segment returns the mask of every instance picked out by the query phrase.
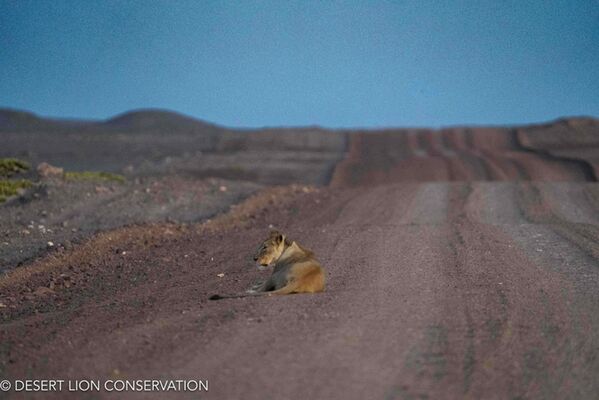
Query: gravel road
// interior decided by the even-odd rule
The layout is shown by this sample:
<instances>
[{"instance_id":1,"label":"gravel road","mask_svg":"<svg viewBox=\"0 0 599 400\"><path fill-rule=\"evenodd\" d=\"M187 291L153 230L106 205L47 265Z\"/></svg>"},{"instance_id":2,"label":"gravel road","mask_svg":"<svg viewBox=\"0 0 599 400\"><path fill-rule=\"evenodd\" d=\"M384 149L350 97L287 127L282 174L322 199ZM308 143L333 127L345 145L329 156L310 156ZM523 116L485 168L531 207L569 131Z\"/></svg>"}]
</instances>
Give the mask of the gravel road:
<instances>
[{"instance_id":1,"label":"gravel road","mask_svg":"<svg viewBox=\"0 0 599 400\"><path fill-rule=\"evenodd\" d=\"M43 259L1 280L0 375L105 379L190 378L210 380L205 399L597 399L599 385L599 185L583 163L519 149L513 135L502 133L427 133L406 131L400 134L354 135L346 159L337 166L330 188L296 187L264 190L233 209L230 214L199 225L156 225L124 228L96 236L83 245L49 259ZM327 271L328 287L324 294L208 300L209 295L241 292L265 275L254 267L249 256L272 225L315 252ZM197 398L197 393L127 393L132 398ZM101 391L92 398L122 398Z\"/></svg>"}]
</instances>

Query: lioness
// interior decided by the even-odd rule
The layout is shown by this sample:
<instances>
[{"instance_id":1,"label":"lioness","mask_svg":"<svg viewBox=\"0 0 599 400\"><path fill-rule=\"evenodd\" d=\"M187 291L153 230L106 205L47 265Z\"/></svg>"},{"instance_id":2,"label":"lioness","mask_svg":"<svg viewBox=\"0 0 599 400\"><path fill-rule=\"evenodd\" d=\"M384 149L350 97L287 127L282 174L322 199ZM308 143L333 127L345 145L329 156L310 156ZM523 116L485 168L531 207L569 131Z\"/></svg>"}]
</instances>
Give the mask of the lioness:
<instances>
[{"instance_id":1,"label":"lioness","mask_svg":"<svg viewBox=\"0 0 599 400\"><path fill-rule=\"evenodd\" d=\"M270 236L262 243L254 257L260 270L270 266L274 267L272 275L265 281L255 286L248 291L249 295L271 294L276 295L298 293L313 293L323 291L325 286L325 275L324 270L314 256L313 252L301 246L296 241L291 241L278 231L271 231ZM215 295L210 298L214 300L225 298L244 297L248 295L223 296Z\"/></svg>"}]
</instances>

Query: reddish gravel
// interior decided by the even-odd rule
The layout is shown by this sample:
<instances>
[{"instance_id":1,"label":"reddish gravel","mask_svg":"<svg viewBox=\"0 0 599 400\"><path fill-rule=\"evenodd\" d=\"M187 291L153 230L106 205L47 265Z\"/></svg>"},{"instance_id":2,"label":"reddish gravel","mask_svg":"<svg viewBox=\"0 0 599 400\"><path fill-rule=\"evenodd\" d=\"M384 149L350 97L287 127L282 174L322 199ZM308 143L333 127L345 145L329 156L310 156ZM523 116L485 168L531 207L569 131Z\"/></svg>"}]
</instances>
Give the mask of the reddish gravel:
<instances>
[{"instance_id":1,"label":"reddish gravel","mask_svg":"<svg viewBox=\"0 0 599 400\"><path fill-rule=\"evenodd\" d=\"M596 180L591 166L584 157L576 157L571 154L564 158L559 157L558 152L554 155L539 144L535 145L525 134L514 129L500 128L454 128L437 131L425 130L403 130L357 133L352 136L347 157L337 166L330 185L335 187L384 184L396 182L449 181L503 181L526 180L551 181L592 181ZM596 148L586 147L586 151L595 153L599 161L599 141ZM525 138L526 147L521 144L521 138ZM580 147L575 147L576 151L580 152Z\"/></svg>"},{"instance_id":2,"label":"reddish gravel","mask_svg":"<svg viewBox=\"0 0 599 400\"><path fill-rule=\"evenodd\" d=\"M513 131L484 130L411 131L355 134L345 160L337 166L330 188L313 189L297 187L263 192L218 220L202 225L156 225L127 228L103 234L55 259L45 259L0 281L1 302L0 353L2 376L73 378L184 378L209 379L210 388L203 398L226 399L529 399L596 399L599 387L599 186L581 163L526 151L517 145ZM249 256L272 224L315 252L327 271L328 289L322 294L248 298L208 301L209 295L241 292L264 275L253 267ZM135 398L166 398L165 394L128 394ZM173 397L197 398L196 394L169 394ZM92 398L117 398L101 391ZM38 289L54 281L53 290Z\"/></svg>"},{"instance_id":3,"label":"reddish gravel","mask_svg":"<svg viewBox=\"0 0 599 400\"><path fill-rule=\"evenodd\" d=\"M595 178L599 177L599 120L591 118L566 118L540 125L534 125L518 128L517 133L518 140L525 148L559 157L585 161L589 166L590 172L594 174Z\"/></svg>"}]
</instances>

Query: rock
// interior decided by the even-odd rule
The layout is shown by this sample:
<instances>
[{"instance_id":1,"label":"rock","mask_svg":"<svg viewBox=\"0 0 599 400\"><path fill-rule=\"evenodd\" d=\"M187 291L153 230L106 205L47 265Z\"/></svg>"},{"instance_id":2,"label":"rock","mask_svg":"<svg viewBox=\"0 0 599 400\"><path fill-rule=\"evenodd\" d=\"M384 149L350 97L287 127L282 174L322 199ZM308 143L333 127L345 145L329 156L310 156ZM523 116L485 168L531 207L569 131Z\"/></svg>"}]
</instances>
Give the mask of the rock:
<instances>
[{"instance_id":1,"label":"rock","mask_svg":"<svg viewBox=\"0 0 599 400\"><path fill-rule=\"evenodd\" d=\"M225 276L225 274L224 273L220 273L216 275L220 278L221 278Z\"/></svg>"},{"instance_id":2,"label":"rock","mask_svg":"<svg viewBox=\"0 0 599 400\"><path fill-rule=\"evenodd\" d=\"M42 296L52 294L56 293L51 289L47 287L41 286L40 286L32 293L37 296Z\"/></svg>"},{"instance_id":3,"label":"rock","mask_svg":"<svg viewBox=\"0 0 599 400\"><path fill-rule=\"evenodd\" d=\"M57 177L61 177L64 173L64 169L62 168L53 166L45 162L43 162L38 165L36 169L39 176L45 178Z\"/></svg>"},{"instance_id":4,"label":"rock","mask_svg":"<svg viewBox=\"0 0 599 400\"><path fill-rule=\"evenodd\" d=\"M95 189L96 193L101 194L109 193L111 191L108 187L104 186L96 186Z\"/></svg>"}]
</instances>

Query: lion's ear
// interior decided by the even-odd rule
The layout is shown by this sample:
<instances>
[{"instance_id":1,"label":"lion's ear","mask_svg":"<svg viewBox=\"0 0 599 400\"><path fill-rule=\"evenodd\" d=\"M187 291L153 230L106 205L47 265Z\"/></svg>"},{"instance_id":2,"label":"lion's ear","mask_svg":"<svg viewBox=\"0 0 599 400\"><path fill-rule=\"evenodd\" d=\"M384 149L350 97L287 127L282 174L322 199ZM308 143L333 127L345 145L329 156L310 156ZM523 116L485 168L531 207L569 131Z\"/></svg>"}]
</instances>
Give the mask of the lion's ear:
<instances>
[{"instance_id":1,"label":"lion's ear","mask_svg":"<svg viewBox=\"0 0 599 400\"><path fill-rule=\"evenodd\" d=\"M273 238L278 238L276 237L281 236L281 234L278 230L271 230L270 233L270 237Z\"/></svg>"},{"instance_id":2,"label":"lion's ear","mask_svg":"<svg viewBox=\"0 0 599 400\"><path fill-rule=\"evenodd\" d=\"M270 234L270 238L276 243L279 244L284 241L284 235L280 232L277 230L271 230Z\"/></svg>"}]
</instances>

